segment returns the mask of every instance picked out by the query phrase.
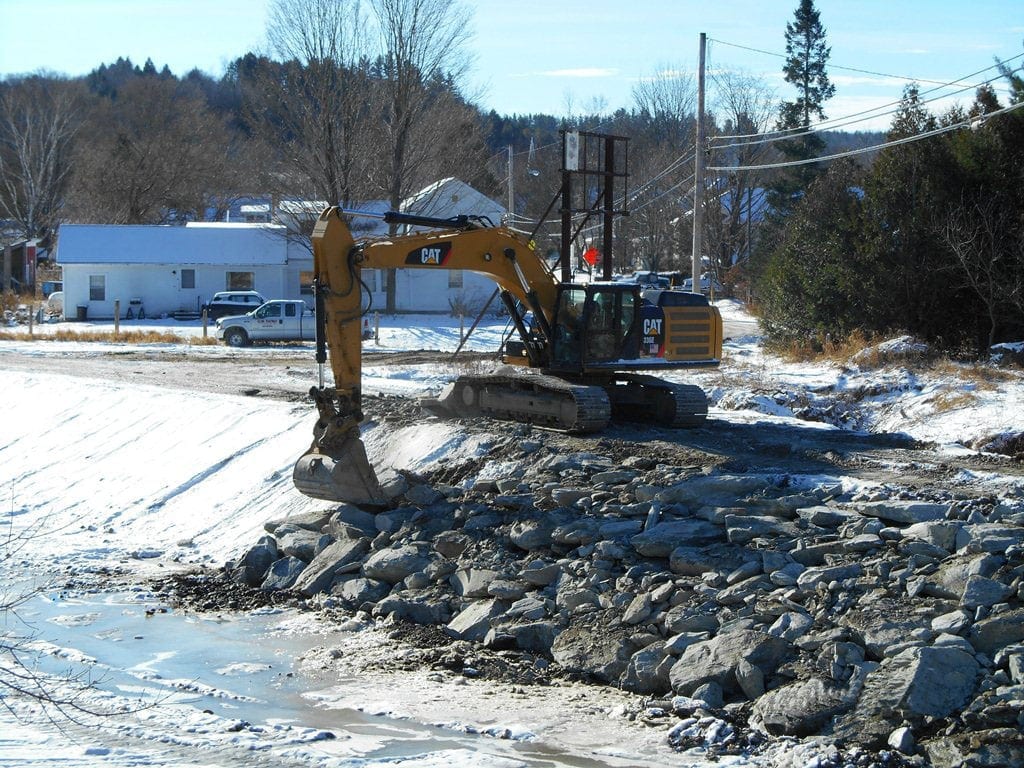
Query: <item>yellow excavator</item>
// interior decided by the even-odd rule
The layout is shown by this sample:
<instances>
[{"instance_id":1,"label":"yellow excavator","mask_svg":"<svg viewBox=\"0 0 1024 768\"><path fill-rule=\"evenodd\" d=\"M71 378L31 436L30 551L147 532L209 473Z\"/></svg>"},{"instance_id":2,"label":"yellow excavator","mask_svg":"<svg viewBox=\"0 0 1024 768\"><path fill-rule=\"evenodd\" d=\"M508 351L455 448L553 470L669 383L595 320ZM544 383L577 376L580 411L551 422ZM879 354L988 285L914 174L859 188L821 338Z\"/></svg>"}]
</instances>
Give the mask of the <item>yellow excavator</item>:
<instances>
[{"instance_id":1,"label":"yellow excavator","mask_svg":"<svg viewBox=\"0 0 1024 768\"><path fill-rule=\"evenodd\" d=\"M311 447L295 464L292 480L301 492L315 498L381 507L389 503L360 439L363 309L362 269L402 269L466 270L486 275L494 281L519 339L505 341L502 360L510 366L493 374L460 375L438 398L439 404L455 415L513 420L572 433L601 431L612 419L649 422L664 427L698 427L707 415L707 399L700 387L667 382L644 371L718 366L722 353L722 319L703 295L675 290L643 290L639 285L623 282L561 283L530 240L508 228L465 216L442 219L389 211L382 216L387 223L420 228L408 234L355 240L342 210L333 206L322 213L313 230L316 354L320 383L309 392L319 411ZM335 386L325 386L325 364L329 359Z\"/></svg>"}]
</instances>

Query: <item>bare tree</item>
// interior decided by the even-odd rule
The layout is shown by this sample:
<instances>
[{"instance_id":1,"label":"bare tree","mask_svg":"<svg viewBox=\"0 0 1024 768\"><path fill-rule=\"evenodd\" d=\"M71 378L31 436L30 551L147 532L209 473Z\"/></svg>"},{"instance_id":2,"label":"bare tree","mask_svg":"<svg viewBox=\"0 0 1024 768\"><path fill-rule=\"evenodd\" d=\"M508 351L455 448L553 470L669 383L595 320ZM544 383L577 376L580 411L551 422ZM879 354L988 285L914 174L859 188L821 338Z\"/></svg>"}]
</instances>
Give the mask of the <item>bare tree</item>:
<instances>
[{"instance_id":1,"label":"bare tree","mask_svg":"<svg viewBox=\"0 0 1024 768\"><path fill-rule=\"evenodd\" d=\"M428 169L436 171L442 158L458 155L445 136L461 129L453 117L437 109L441 94L454 92L471 64L465 46L470 36L469 11L453 0L371 0L380 38L382 57L379 109L384 161L379 167L379 183L393 208L397 209L405 197L426 181ZM394 271L389 269L387 284L387 311L393 312L396 306Z\"/></svg>"},{"instance_id":2,"label":"bare tree","mask_svg":"<svg viewBox=\"0 0 1024 768\"><path fill-rule=\"evenodd\" d=\"M673 150L680 151L693 144L697 91L694 74L678 65L662 64L655 75L643 79L635 85L632 92L634 104L641 115L646 117L652 128L663 134L661 140L670 144Z\"/></svg>"},{"instance_id":3,"label":"bare tree","mask_svg":"<svg viewBox=\"0 0 1024 768\"><path fill-rule=\"evenodd\" d=\"M774 150L758 136L767 130L773 118L775 95L762 79L734 70L723 70L712 73L711 80L715 95L716 115L719 122L718 134L712 142L715 164L726 166L746 166L764 163ZM707 185L705 226L711 260L711 272L717 278L721 280L734 264L744 262L749 258L756 230L753 222L764 205L764 175L757 172L724 172Z\"/></svg>"},{"instance_id":4,"label":"bare tree","mask_svg":"<svg viewBox=\"0 0 1024 768\"><path fill-rule=\"evenodd\" d=\"M103 99L96 102L78 160L74 186L74 217L104 223L164 223L185 218L203 218L204 209L211 196L220 196L234 187L228 136L225 124L209 111L202 96L182 91L175 81L140 77L123 85L115 102Z\"/></svg>"},{"instance_id":5,"label":"bare tree","mask_svg":"<svg viewBox=\"0 0 1024 768\"><path fill-rule=\"evenodd\" d=\"M249 123L271 152L275 152L282 172L274 179L264 179L275 195L298 194L322 203L347 205L368 192L368 156L375 127L367 108L370 101L369 52L366 17L358 0L273 0L267 28L270 51L275 60L257 60L245 74L244 90Z\"/></svg>"},{"instance_id":6,"label":"bare tree","mask_svg":"<svg viewBox=\"0 0 1024 768\"><path fill-rule=\"evenodd\" d=\"M1024 235L1021 231L1018 214L1004 201L990 197L972 203L962 202L950 211L941 227L942 235L960 267L961 284L970 289L978 298L985 309L989 327L987 347L994 345L999 325L1004 321L1018 318L1024 310Z\"/></svg>"},{"instance_id":7,"label":"bare tree","mask_svg":"<svg viewBox=\"0 0 1024 768\"><path fill-rule=\"evenodd\" d=\"M72 170L72 150L82 119L83 88L80 83L39 75L0 83L0 215L17 223L23 236L28 239L41 238L56 229L59 223Z\"/></svg>"}]
</instances>

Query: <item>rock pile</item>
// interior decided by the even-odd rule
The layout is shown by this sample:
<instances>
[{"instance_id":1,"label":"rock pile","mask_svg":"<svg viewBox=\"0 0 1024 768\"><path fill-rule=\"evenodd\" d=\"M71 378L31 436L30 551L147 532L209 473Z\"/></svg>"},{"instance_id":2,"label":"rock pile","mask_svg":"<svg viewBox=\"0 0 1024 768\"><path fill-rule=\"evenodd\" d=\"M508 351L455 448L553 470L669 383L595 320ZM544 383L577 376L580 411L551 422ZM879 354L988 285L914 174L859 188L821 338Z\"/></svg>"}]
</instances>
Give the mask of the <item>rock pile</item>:
<instances>
[{"instance_id":1,"label":"rock pile","mask_svg":"<svg viewBox=\"0 0 1024 768\"><path fill-rule=\"evenodd\" d=\"M267 590L292 590L319 604L336 605L367 615L442 626L451 638L533 654L565 673L650 696L652 712L664 714L670 742L681 747L715 744L750 748L739 732L797 739L824 736L829 744L895 752L924 765L1024 766L1024 498L960 498L885 489L851 495L843 487L766 474L729 474L708 468L670 466L646 457L558 453L540 441L520 441L503 477L452 484L406 477L399 507L376 513L345 505L308 516L268 522L266 536L226 568L232 579Z\"/></svg>"}]
</instances>

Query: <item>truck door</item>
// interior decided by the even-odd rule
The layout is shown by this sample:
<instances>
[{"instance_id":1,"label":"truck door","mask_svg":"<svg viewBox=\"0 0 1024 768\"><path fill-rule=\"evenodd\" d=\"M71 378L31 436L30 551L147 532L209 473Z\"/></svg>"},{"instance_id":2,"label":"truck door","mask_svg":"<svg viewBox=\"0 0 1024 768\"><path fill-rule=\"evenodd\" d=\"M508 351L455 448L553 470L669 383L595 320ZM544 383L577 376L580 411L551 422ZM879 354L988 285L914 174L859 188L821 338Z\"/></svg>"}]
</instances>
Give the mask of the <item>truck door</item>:
<instances>
[{"instance_id":1,"label":"truck door","mask_svg":"<svg viewBox=\"0 0 1024 768\"><path fill-rule=\"evenodd\" d=\"M281 302L269 302L258 309L254 314L257 336L262 339L273 340L284 338L284 325L283 308Z\"/></svg>"}]
</instances>

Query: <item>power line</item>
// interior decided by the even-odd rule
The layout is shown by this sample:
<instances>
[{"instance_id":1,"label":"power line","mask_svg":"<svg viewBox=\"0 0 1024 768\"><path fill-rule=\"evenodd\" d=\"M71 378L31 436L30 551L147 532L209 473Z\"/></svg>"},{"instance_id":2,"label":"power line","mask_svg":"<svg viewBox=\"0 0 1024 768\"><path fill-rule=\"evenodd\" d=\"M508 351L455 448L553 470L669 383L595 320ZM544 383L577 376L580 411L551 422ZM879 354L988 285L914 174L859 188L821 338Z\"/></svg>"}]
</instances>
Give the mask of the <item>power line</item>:
<instances>
[{"instance_id":1,"label":"power line","mask_svg":"<svg viewBox=\"0 0 1024 768\"><path fill-rule=\"evenodd\" d=\"M746 166L710 166L707 171L731 172L760 170L766 170L797 166L833 160L883 149L937 136L951 131L974 126L996 116L1014 111L1024 107L1024 101L986 114L968 121L961 122L922 133L874 145L825 156L796 161Z\"/></svg>"}]
</instances>

